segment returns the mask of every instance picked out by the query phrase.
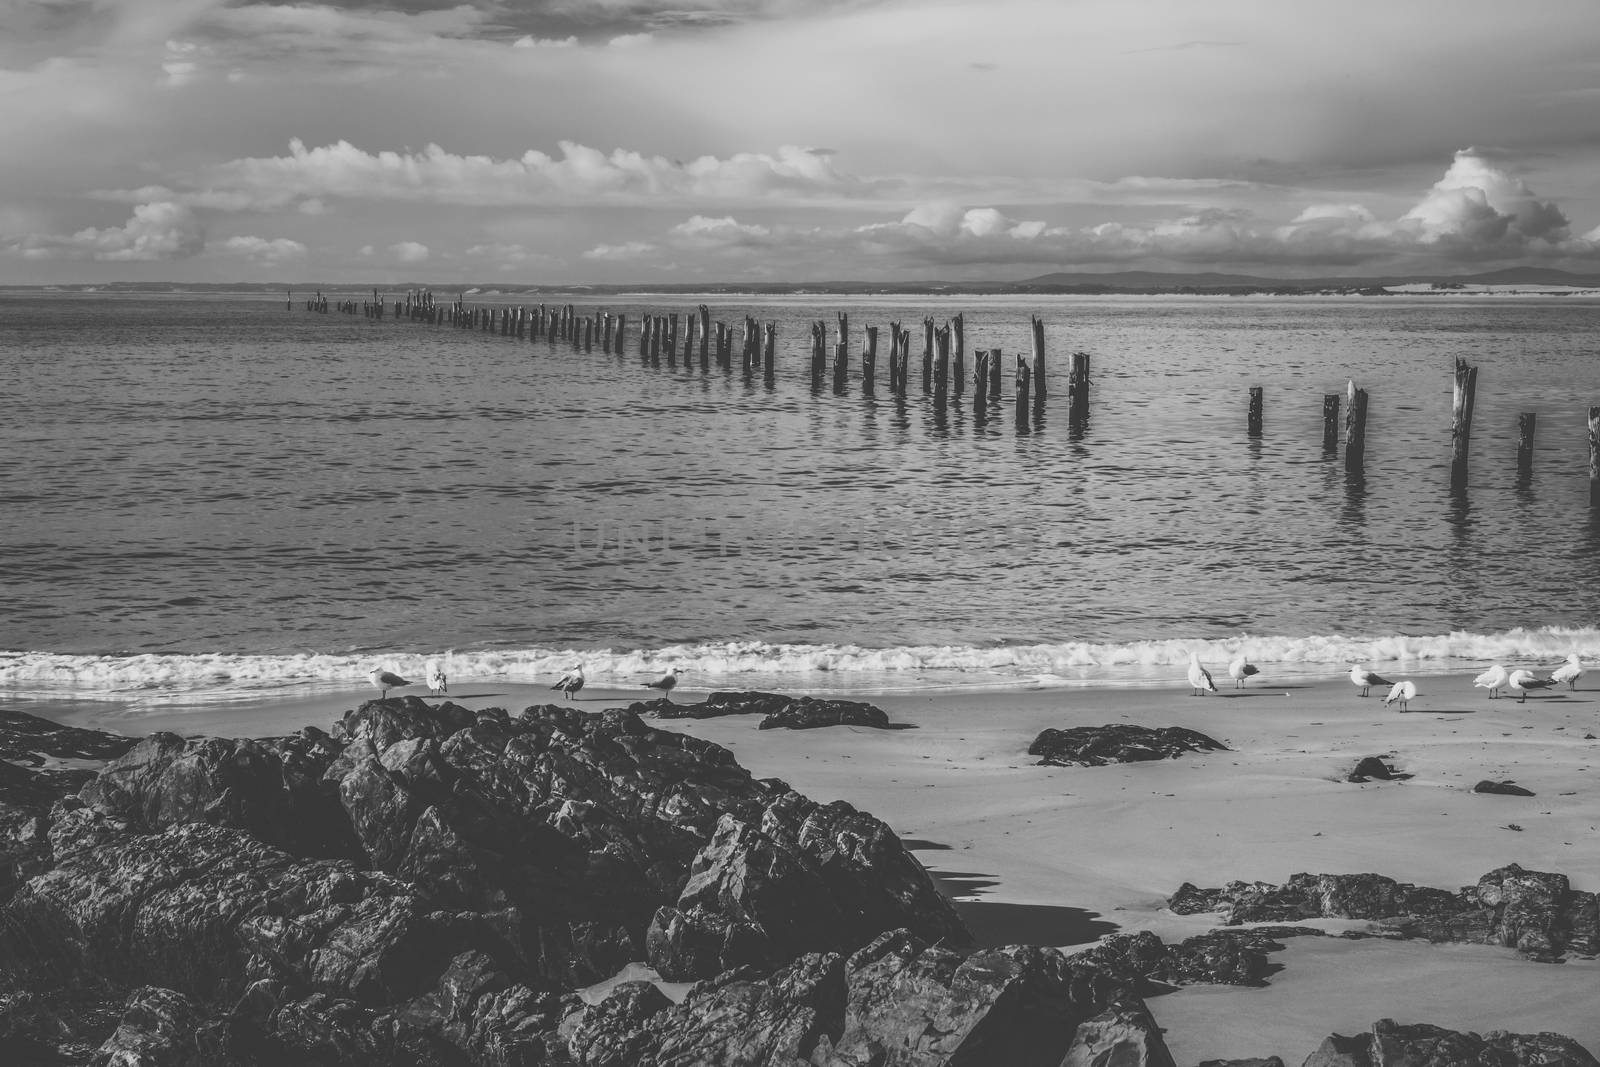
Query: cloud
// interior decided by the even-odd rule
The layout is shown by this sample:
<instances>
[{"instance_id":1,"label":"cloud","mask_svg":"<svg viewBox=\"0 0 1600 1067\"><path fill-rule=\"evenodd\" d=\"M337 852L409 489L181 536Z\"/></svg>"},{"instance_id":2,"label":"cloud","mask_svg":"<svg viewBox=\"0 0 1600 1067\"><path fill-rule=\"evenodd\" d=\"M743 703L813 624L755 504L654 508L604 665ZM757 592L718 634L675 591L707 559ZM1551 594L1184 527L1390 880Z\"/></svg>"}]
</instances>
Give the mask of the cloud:
<instances>
[{"instance_id":1,"label":"cloud","mask_svg":"<svg viewBox=\"0 0 1600 1067\"><path fill-rule=\"evenodd\" d=\"M413 241L404 241L388 246L388 252L401 264L418 264L428 261L431 255L430 249L424 244Z\"/></svg>"},{"instance_id":2,"label":"cloud","mask_svg":"<svg viewBox=\"0 0 1600 1067\"><path fill-rule=\"evenodd\" d=\"M584 259L602 261L633 261L646 259L656 252L656 246L650 243L633 241L618 245L606 244L598 245L582 253Z\"/></svg>"},{"instance_id":3,"label":"cloud","mask_svg":"<svg viewBox=\"0 0 1600 1067\"><path fill-rule=\"evenodd\" d=\"M1361 204L1313 202L1287 222L1276 224L1242 208L1207 208L1180 216L1136 224L1112 221L1075 227L1012 217L1000 209L940 200L916 206L895 221L852 226L810 227L751 225L730 217L694 216L668 230L660 247L637 246L635 258L686 250L729 256L790 253L825 258L866 257L901 265L1144 265L1319 268L1394 263L1429 263L1434 267L1504 260L1600 260L1600 229L1574 238L1564 213L1552 202L1541 199L1504 162L1470 147L1459 152L1445 175L1406 212L1386 221Z\"/></svg>"},{"instance_id":4,"label":"cloud","mask_svg":"<svg viewBox=\"0 0 1600 1067\"><path fill-rule=\"evenodd\" d=\"M222 251L247 258L262 266L277 266L285 263L304 259L308 253L307 247L301 243L287 238L265 239L260 237L239 235L227 239L221 246Z\"/></svg>"},{"instance_id":5,"label":"cloud","mask_svg":"<svg viewBox=\"0 0 1600 1067\"><path fill-rule=\"evenodd\" d=\"M204 227L191 209L182 204L161 201L137 205L131 218L122 227L86 228L69 235L31 235L4 240L4 247L30 259L73 259L109 262L168 261L198 255L205 247Z\"/></svg>"},{"instance_id":6,"label":"cloud","mask_svg":"<svg viewBox=\"0 0 1600 1067\"><path fill-rule=\"evenodd\" d=\"M578 43L578 38L574 35L559 39L547 38L538 38L528 35L515 40L512 47L522 49L549 48L560 48L575 47Z\"/></svg>"}]
</instances>

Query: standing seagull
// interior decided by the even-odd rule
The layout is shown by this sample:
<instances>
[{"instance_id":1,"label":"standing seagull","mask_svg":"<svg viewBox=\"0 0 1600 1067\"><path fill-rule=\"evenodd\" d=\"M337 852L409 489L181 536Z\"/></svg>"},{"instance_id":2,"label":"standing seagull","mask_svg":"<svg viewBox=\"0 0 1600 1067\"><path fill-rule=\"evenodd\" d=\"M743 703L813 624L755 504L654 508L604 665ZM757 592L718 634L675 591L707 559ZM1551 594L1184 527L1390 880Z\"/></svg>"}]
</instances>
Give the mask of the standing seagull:
<instances>
[{"instance_id":1,"label":"standing seagull","mask_svg":"<svg viewBox=\"0 0 1600 1067\"><path fill-rule=\"evenodd\" d=\"M1507 684L1508 672L1503 665L1496 664L1475 678L1474 687L1482 687L1488 690L1490 699L1498 698L1498 690Z\"/></svg>"},{"instance_id":2,"label":"standing seagull","mask_svg":"<svg viewBox=\"0 0 1600 1067\"><path fill-rule=\"evenodd\" d=\"M436 695L447 693L447 676L441 664L436 660L429 660L425 667L426 683L431 693Z\"/></svg>"},{"instance_id":3,"label":"standing seagull","mask_svg":"<svg viewBox=\"0 0 1600 1067\"><path fill-rule=\"evenodd\" d=\"M644 687L659 689L666 695L676 686L678 680L677 676L680 672L678 668L674 667L666 674L655 681L643 683Z\"/></svg>"},{"instance_id":4,"label":"standing seagull","mask_svg":"<svg viewBox=\"0 0 1600 1067\"><path fill-rule=\"evenodd\" d=\"M582 665L581 664L574 667L550 688L563 691L567 699L573 699L573 695L582 689L585 683Z\"/></svg>"},{"instance_id":5,"label":"standing seagull","mask_svg":"<svg viewBox=\"0 0 1600 1067\"><path fill-rule=\"evenodd\" d=\"M1384 706L1388 706L1398 700L1401 711L1406 711L1409 700L1416 697L1417 693L1415 684L1409 680L1403 680L1394 684L1383 701Z\"/></svg>"},{"instance_id":6,"label":"standing seagull","mask_svg":"<svg viewBox=\"0 0 1600 1067\"><path fill-rule=\"evenodd\" d=\"M1357 663L1352 665L1349 677L1352 683L1361 688L1360 696L1367 697L1371 686L1388 686L1394 683L1369 670Z\"/></svg>"},{"instance_id":7,"label":"standing seagull","mask_svg":"<svg viewBox=\"0 0 1600 1067\"><path fill-rule=\"evenodd\" d=\"M1190 661L1188 671L1188 680L1191 687L1194 691L1191 695L1204 695L1205 691L1217 692L1210 673L1200 664L1197 652L1190 651Z\"/></svg>"},{"instance_id":8,"label":"standing seagull","mask_svg":"<svg viewBox=\"0 0 1600 1067\"><path fill-rule=\"evenodd\" d=\"M376 667L368 673L372 686L380 689L380 699L386 698L387 691L392 688L406 687L414 684L396 674Z\"/></svg>"},{"instance_id":9,"label":"standing seagull","mask_svg":"<svg viewBox=\"0 0 1600 1067\"><path fill-rule=\"evenodd\" d=\"M1535 690L1555 687L1557 683L1554 679L1537 679L1531 670L1517 669L1510 673L1507 683L1508 689L1518 694L1518 703L1525 703L1527 692Z\"/></svg>"},{"instance_id":10,"label":"standing seagull","mask_svg":"<svg viewBox=\"0 0 1600 1067\"><path fill-rule=\"evenodd\" d=\"M1237 657L1229 664L1228 671L1230 676L1235 680L1236 688L1244 687L1248 678L1259 673L1258 668L1247 661L1245 654L1241 651Z\"/></svg>"},{"instance_id":11,"label":"standing seagull","mask_svg":"<svg viewBox=\"0 0 1600 1067\"><path fill-rule=\"evenodd\" d=\"M1552 681L1559 683L1564 682L1568 685L1569 689L1575 689L1577 680L1581 678L1584 672L1577 653L1572 653L1567 656L1564 664L1553 671L1550 677Z\"/></svg>"}]
</instances>

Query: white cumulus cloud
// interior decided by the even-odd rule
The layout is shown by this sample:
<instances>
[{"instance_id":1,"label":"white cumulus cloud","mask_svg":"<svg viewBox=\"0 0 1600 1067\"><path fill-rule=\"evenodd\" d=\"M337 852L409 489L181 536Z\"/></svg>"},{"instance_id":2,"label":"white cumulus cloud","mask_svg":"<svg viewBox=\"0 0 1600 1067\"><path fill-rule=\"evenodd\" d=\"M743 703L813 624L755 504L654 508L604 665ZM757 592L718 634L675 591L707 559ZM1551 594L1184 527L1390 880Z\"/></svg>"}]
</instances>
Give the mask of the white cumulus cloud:
<instances>
[{"instance_id":1,"label":"white cumulus cloud","mask_svg":"<svg viewBox=\"0 0 1600 1067\"><path fill-rule=\"evenodd\" d=\"M109 262L157 261L182 259L198 254L205 246L204 226L189 207L168 200L137 205L132 216L122 227L87 228L68 235L33 234L5 240L6 247L32 259L85 259Z\"/></svg>"}]
</instances>

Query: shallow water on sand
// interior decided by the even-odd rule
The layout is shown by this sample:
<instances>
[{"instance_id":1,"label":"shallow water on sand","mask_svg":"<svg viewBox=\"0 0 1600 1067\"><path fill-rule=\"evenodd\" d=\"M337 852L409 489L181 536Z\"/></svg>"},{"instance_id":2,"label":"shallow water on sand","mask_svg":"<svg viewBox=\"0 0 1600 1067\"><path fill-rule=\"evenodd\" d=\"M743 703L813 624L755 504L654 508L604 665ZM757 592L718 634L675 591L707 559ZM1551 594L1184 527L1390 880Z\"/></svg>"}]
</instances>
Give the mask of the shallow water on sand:
<instances>
[{"instance_id":1,"label":"shallow water on sand","mask_svg":"<svg viewBox=\"0 0 1600 1067\"><path fill-rule=\"evenodd\" d=\"M1345 657L1337 638L1497 636L1520 627L1571 627L1546 643L1591 646L1600 612L1600 525L1587 507L1585 410L1600 400L1600 302L1558 298L772 298L756 303L711 299L713 320L777 322L775 379L642 363L633 336L621 356L421 324L288 309L282 297L0 294L0 349L9 417L0 426L0 497L8 519L0 530L0 649L53 655L0 657L0 681L95 679L94 653L151 653L146 681L272 677L274 657L319 664L455 649L487 672L499 661L542 672L574 650L612 649L631 668L665 646L702 668L891 671L937 667L1038 676L1074 663L1171 661L1182 642L1250 639L1266 657ZM967 350L1027 351L1030 313L1045 320L1051 397L1042 418L1017 428L1009 398L980 423L967 394L941 412L920 390L921 321L965 313ZM808 323L848 312L857 359L864 325L881 327L878 395L810 386ZM1352 378L1371 391L1366 479L1353 481L1321 444L1322 399ZM1469 492L1448 493L1452 359L1480 365ZM1093 355L1093 403L1086 431L1068 432L1065 378L1075 349ZM889 321L912 328L912 393L903 402L886 395ZM1515 464L1516 415L1539 414L1534 476L1520 481ZM697 301L679 295L604 303L611 312L689 312ZM1265 389L1265 434L1245 435L1249 386ZM485 305L537 304L536 298L478 296ZM1006 649L1047 649L1009 663Z\"/></svg>"}]
</instances>

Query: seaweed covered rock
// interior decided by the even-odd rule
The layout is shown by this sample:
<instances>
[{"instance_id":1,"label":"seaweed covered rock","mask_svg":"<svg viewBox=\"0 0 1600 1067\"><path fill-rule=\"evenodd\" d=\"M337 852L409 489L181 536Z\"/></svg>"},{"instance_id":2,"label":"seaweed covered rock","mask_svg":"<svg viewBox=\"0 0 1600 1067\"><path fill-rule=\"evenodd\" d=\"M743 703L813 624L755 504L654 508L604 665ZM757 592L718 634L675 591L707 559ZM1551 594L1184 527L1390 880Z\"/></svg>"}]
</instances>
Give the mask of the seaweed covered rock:
<instances>
[{"instance_id":1,"label":"seaweed covered rock","mask_svg":"<svg viewBox=\"0 0 1600 1067\"><path fill-rule=\"evenodd\" d=\"M810 729L841 725L861 726L879 729L890 729L889 716L881 709L866 702L805 696L795 697L757 691L716 691L701 702L692 704L645 702L631 706L629 710L652 714L659 718L687 718L700 719L737 715L759 714L763 717L758 729Z\"/></svg>"},{"instance_id":2,"label":"seaweed covered rock","mask_svg":"<svg viewBox=\"0 0 1600 1067\"><path fill-rule=\"evenodd\" d=\"M1042 757L1039 765L1080 766L1099 766L1107 764L1172 759L1188 752L1226 751L1225 745L1196 731L1178 727L1152 728L1129 724L1109 724L1102 726L1075 727L1063 730L1048 729L1040 733L1028 748L1028 754Z\"/></svg>"},{"instance_id":3,"label":"seaweed covered rock","mask_svg":"<svg viewBox=\"0 0 1600 1067\"><path fill-rule=\"evenodd\" d=\"M1598 1062L1585 1048L1563 1035L1548 1033L1529 1035L1495 1031L1482 1036L1475 1033L1454 1031L1427 1024L1399 1024L1387 1018L1377 1021L1370 1032L1350 1037L1331 1034L1305 1062L1303 1067L1519 1067L1594 1067Z\"/></svg>"},{"instance_id":4,"label":"seaweed covered rock","mask_svg":"<svg viewBox=\"0 0 1600 1067\"><path fill-rule=\"evenodd\" d=\"M1528 871L1512 863L1482 876L1476 884L1455 892L1403 883L1375 874L1329 875L1296 874L1283 884L1233 882L1221 888L1202 889L1185 882L1167 903L1178 914L1218 912L1227 926L1253 922L1291 922L1321 918L1372 919L1396 935L1433 941L1504 945L1542 962L1559 959L1568 951L1592 955L1600 950L1600 896L1572 890L1565 875Z\"/></svg>"}]
</instances>

